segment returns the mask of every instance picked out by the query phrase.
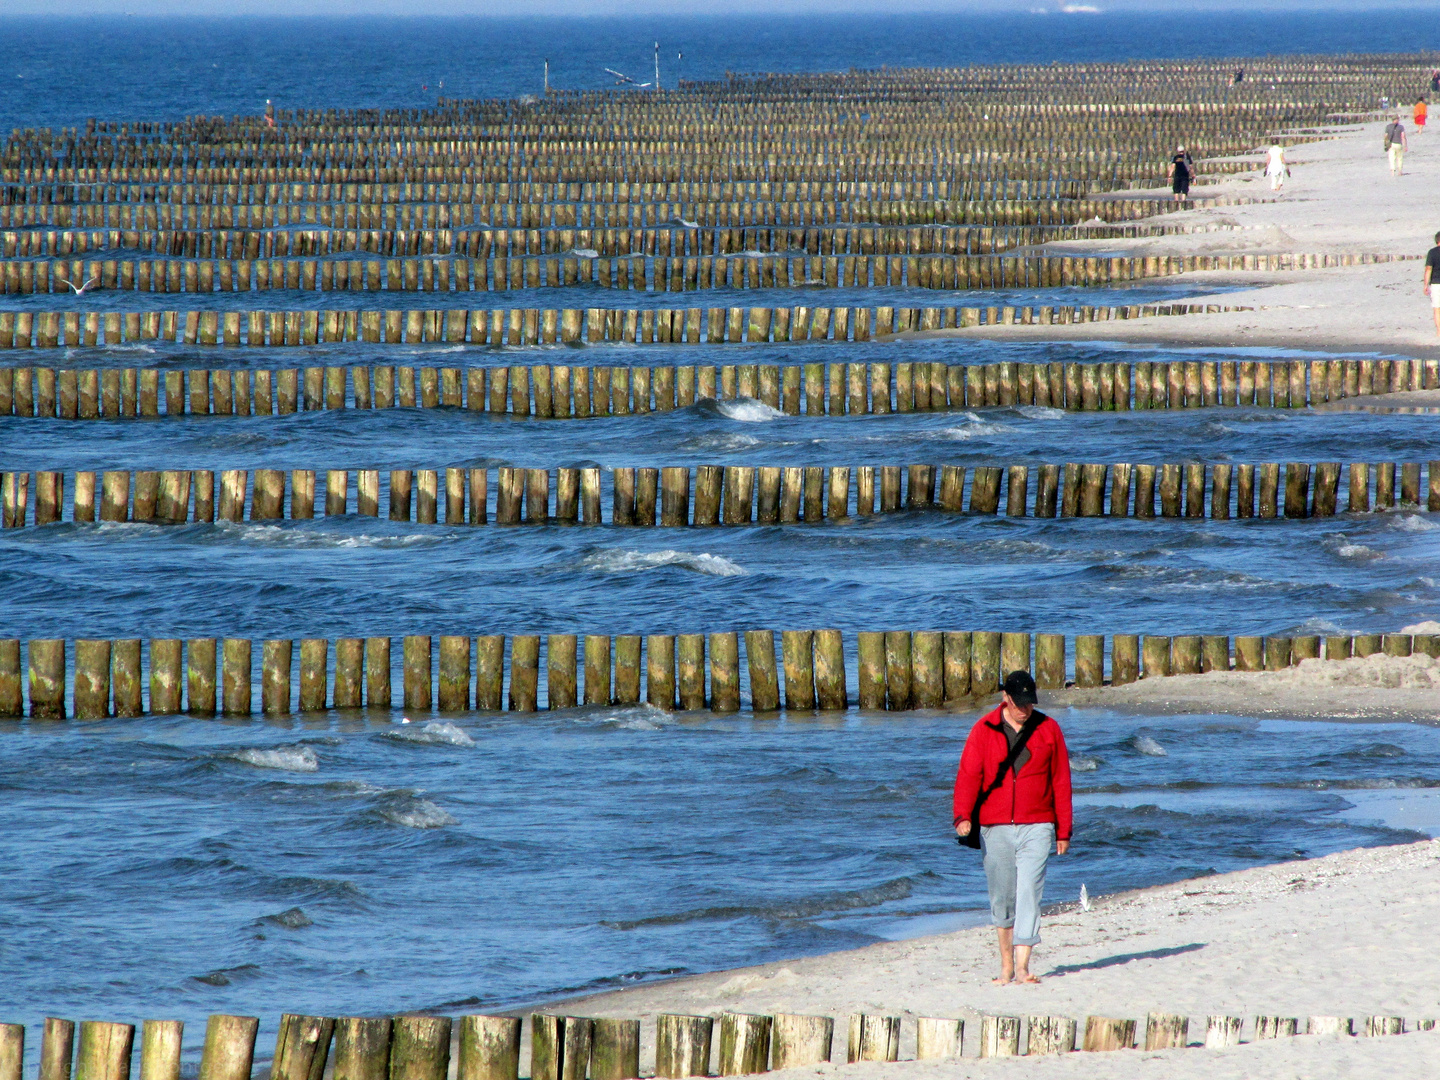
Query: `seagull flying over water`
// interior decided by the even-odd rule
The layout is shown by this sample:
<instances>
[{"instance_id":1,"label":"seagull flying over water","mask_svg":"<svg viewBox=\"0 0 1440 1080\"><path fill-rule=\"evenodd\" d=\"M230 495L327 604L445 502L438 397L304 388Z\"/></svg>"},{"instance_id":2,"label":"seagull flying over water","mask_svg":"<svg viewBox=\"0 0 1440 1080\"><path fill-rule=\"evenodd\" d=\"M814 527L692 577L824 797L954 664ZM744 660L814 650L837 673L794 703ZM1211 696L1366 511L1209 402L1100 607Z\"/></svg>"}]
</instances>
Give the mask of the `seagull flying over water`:
<instances>
[{"instance_id":1,"label":"seagull flying over water","mask_svg":"<svg viewBox=\"0 0 1440 1080\"><path fill-rule=\"evenodd\" d=\"M62 282L71 288L77 296L82 295L88 291L94 286L98 285L100 281L99 277L92 278L83 285L78 287L65 278L57 277L56 280Z\"/></svg>"}]
</instances>

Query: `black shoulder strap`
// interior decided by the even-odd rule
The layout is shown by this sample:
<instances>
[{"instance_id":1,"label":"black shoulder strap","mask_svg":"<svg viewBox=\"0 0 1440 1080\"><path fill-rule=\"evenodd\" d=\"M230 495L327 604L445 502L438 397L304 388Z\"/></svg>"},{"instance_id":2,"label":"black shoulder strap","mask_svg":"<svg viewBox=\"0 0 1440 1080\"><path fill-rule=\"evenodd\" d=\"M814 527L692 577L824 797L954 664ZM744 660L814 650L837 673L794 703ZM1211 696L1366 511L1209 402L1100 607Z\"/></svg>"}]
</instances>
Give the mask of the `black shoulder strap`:
<instances>
[{"instance_id":1,"label":"black shoulder strap","mask_svg":"<svg viewBox=\"0 0 1440 1080\"><path fill-rule=\"evenodd\" d=\"M987 798L1002 786L1006 772L1012 769L1015 762L1024 749L1034 731L1047 717L1037 709L1030 716L1020 730L1015 743L1010 749L991 784L979 794L975 806L976 813ZM1002 716L1001 724L1005 723Z\"/></svg>"}]
</instances>

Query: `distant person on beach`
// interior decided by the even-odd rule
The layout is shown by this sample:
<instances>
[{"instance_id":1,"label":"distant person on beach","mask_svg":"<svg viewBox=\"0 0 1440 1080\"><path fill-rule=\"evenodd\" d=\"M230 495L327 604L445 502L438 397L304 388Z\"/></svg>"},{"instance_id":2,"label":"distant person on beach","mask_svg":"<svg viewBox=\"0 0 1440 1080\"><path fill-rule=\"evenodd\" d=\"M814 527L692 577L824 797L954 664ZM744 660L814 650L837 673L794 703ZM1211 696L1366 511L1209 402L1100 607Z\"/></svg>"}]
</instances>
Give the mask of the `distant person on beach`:
<instances>
[{"instance_id":1,"label":"distant person on beach","mask_svg":"<svg viewBox=\"0 0 1440 1080\"><path fill-rule=\"evenodd\" d=\"M1243 67L1236 69L1233 78L1233 83L1238 85L1244 81L1245 77L1245 72Z\"/></svg>"},{"instance_id":2,"label":"distant person on beach","mask_svg":"<svg viewBox=\"0 0 1440 1080\"><path fill-rule=\"evenodd\" d=\"M1398 114L1384 130L1384 148L1388 156L1390 168L1392 175L1399 176L1403 174L1403 156L1408 147L1408 141L1405 130Z\"/></svg>"},{"instance_id":3,"label":"distant person on beach","mask_svg":"<svg viewBox=\"0 0 1440 1080\"><path fill-rule=\"evenodd\" d=\"M1194 173L1194 165L1193 160L1184 146L1179 146L1169 165L1167 176L1171 183L1174 200L1178 202L1187 200L1191 179Z\"/></svg>"},{"instance_id":4,"label":"distant person on beach","mask_svg":"<svg viewBox=\"0 0 1440 1080\"><path fill-rule=\"evenodd\" d=\"M1266 171L1272 191L1280 191L1283 187L1285 179L1290 175L1283 147L1278 143L1274 143L1269 147Z\"/></svg>"},{"instance_id":5,"label":"distant person on beach","mask_svg":"<svg viewBox=\"0 0 1440 1080\"><path fill-rule=\"evenodd\" d=\"M1006 676L1001 704L974 723L963 749L954 789L954 825L957 836L968 837L972 829L979 827L993 923L997 929L1001 971L994 984L1039 982L1028 970L1032 948L1040 942L1039 923L1046 865L1052 843L1058 856L1068 851L1072 826L1071 780L1068 750L1059 724L1038 710L1035 682L1028 672L1015 671Z\"/></svg>"},{"instance_id":6,"label":"distant person on beach","mask_svg":"<svg viewBox=\"0 0 1440 1080\"><path fill-rule=\"evenodd\" d=\"M1417 101L1413 110L1413 121L1417 130L1417 135L1423 133L1424 128L1428 118L1428 105L1426 99L1422 96Z\"/></svg>"},{"instance_id":7,"label":"distant person on beach","mask_svg":"<svg viewBox=\"0 0 1440 1080\"><path fill-rule=\"evenodd\" d=\"M1440 232L1434 236L1435 245L1427 253L1423 271L1424 291L1430 298L1437 336L1440 336Z\"/></svg>"},{"instance_id":8,"label":"distant person on beach","mask_svg":"<svg viewBox=\"0 0 1440 1080\"><path fill-rule=\"evenodd\" d=\"M1440 70L1436 70L1432 74L1430 85L1432 93L1440 94Z\"/></svg>"},{"instance_id":9,"label":"distant person on beach","mask_svg":"<svg viewBox=\"0 0 1440 1080\"><path fill-rule=\"evenodd\" d=\"M270 99L266 99L265 118L266 126L273 129L276 125L275 120L275 109Z\"/></svg>"}]
</instances>

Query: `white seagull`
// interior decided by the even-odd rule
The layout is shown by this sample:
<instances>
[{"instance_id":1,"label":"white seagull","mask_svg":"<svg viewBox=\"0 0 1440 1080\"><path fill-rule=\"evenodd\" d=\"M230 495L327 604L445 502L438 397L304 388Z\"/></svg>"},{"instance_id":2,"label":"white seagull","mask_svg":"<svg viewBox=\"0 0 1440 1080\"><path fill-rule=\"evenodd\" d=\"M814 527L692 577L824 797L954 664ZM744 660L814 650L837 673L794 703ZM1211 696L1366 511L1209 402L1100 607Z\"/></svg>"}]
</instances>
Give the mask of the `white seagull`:
<instances>
[{"instance_id":1,"label":"white seagull","mask_svg":"<svg viewBox=\"0 0 1440 1080\"><path fill-rule=\"evenodd\" d=\"M71 288L75 295L82 295L88 291L94 286L98 285L100 281L99 277L92 278L83 285L78 287L68 280L57 276L56 280L62 282Z\"/></svg>"}]
</instances>

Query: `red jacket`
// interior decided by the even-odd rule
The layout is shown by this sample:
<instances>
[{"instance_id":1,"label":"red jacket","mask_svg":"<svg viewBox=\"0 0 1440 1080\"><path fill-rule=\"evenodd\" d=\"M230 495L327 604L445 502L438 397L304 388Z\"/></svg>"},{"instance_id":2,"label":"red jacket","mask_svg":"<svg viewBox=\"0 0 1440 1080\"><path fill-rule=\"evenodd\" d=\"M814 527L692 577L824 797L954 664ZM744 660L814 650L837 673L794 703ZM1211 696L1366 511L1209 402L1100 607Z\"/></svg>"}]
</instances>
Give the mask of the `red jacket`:
<instances>
[{"instance_id":1,"label":"red jacket","mask_svg":"<svg viewBox=\"0 0 1440 1080\"><path fill-rule=\"evenodd\" d=\"M1071 781L1068 750L1059 724L1047 716L1034 730L1025 747L1031 755L1017 776L1008 769L1003 782L986 800L980 811L980 825L1041 823L1054 822L1057 840L1069 840L1072 832ZM1010 748L1003 727L1002 707L998 707L976 721L966 741L958 769L954 792L954 823L970 818L977 795L992 783Z\"/></svg>"}]
</instances>

